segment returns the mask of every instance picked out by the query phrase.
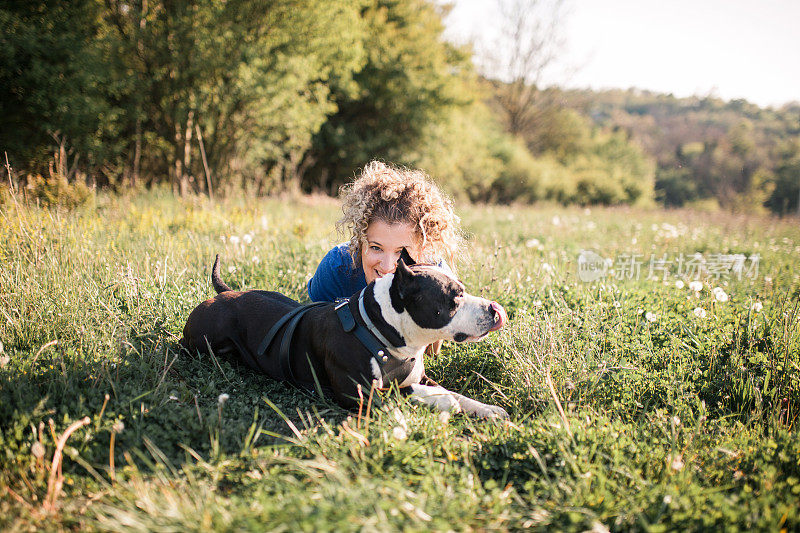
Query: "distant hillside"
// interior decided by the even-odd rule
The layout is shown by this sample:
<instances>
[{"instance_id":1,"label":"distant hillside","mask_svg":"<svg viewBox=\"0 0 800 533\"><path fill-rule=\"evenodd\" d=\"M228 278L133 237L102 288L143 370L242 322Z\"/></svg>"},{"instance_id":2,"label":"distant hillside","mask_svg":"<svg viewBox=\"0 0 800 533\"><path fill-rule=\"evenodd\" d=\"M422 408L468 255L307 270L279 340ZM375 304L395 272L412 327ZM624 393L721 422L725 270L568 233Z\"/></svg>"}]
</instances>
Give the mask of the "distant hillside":
<instances>
[{"instance_id":1,"label":"distant hillside","mask_svg":"<svg viewBox=\"0 0 800 533\"><path fill-rule=\"evenodd\" d=\"M756 210L762 206L782 214L797 211L800 192L800 102L777 109L760 107L743 100L725 101L710 97L677 98L673 96L635 90L596 91L564 91L562 102L590 119L596 126L623 132L657 163L655 188L657 199L666 205L677 206L699 201L717 201L721 207L737 210Z\"/></svg>"}]
</instances>

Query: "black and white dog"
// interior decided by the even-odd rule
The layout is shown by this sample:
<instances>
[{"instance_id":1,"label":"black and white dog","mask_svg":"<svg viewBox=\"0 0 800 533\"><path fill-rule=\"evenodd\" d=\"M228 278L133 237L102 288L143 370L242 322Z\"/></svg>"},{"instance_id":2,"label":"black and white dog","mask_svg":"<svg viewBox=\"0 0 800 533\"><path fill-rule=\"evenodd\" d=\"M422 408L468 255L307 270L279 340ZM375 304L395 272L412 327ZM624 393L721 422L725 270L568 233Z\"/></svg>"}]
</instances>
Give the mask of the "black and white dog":
<instances>
[{"instance_id":1,"label":"black and white dog","mask_svg":"<svg viewBox=\"0 0 800 533\"><path fill-rule=\"evenodd\" d=\"M501 407L481 403L445 389L425 376L423 357L426 346L440 340L463 342L480 341L490 332L500 329L507 320L506 312L498 303L467 294L463 284L436 266L415 264L405 250L394 272L379 278L348 300L339 304L321 303L304 306L280 293L258 290L234 291L220 279L218 256L212 270L212 283L219 295L198 305L188 317L181 343L187 350L234 356L255 370L307 389L321 388L341 405L350 408L358 404L359 389L369 392L371 385L382 389L395 382L401 392L443 411L463 412L483 418L508 417Z\"/></svg>"}]
</instances>

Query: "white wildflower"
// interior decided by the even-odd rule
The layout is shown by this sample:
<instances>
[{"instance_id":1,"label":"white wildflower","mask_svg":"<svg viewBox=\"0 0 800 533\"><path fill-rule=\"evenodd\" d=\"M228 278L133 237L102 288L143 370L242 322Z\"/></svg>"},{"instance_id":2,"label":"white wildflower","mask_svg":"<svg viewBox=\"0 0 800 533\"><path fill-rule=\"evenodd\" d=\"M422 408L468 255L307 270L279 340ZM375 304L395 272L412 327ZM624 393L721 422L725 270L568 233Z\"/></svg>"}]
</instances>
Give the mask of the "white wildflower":
<instances>
[{"instance_id":1,"label":"white wildflower","mask_svg":"<svg viewBox=\"0 0 800 533\"><path fill-rule=\"evenodd\" d=\"M596 520L594 521L593 521L591 529L588 530L589 533L609 533L610 530L609 530L607 526Z\"/></svg>"},{"instance_id":2,"label":"white wildflower","mask_svg":"<svg viewBox=\"0 0 800 533\"><path fill-rule=\"evenodd\" d=\"M533 248L540 251L544 249L544 248L541 242L537 239L533 238L528 240L525 243L526 247L531 248Z\"/></svg>"},{"instance_id":3,"label":"white wildflower","mask_svg":"<svg viewBox=\"0 0 800 533\"><path fill-rule=\"evenodd\" d=\"M170 401L178 401L178 397L174 395L170 395L169 398Z\"/></svg>"},{"instance_id":4,"label":"white wildflower","mask_svg":"<svg viewBox=\"0 0 800 533\"><path fill-rule=\"evenodd\" d=\"M239 236L233 235L229 237L229 242L234 245L238 245L239 244L241 240Z\"/></svg>"},{"instance_id":5,"label":"white wildflower","mask_svg":"<svg viewBox=\"0 0 800 533\"><path fill-rule=\"evenodd\" d=\"M536 300L531 303L532 307L537 308L542 307L543 304L541 300Z\"/></svg>"},{"instance_id":6,"label":"white wildflower","mask_svg":"<svg viewBox=\"0 0 800 533\"><path fill-rule=\"evenodd\" d=\"M683 461L682 456L681 454L677 454L673 459L671 463L671 468L676 471L679 471L683 469L685 465Z\"/></svg>"},{"instance_id":7,"label":"white wildflower","mask_svg":"<svg viewBox=\"0 0 800 533\"><path fill-rule=\"evenodd\" d=\"M675 287L678 289L683 289L685 285L683 281L681 280L677 280L675 283Z\"/></svg>"},{"instance_id":8,"label":"white wildflower","mask_svg":"<svg viewBox=\"0 0 800 533\"><path fill-rule=\"evenodd\" d=\"M559 216L557 215L552 217L552 224L555 226L560 226L561 222L561 220Z\"/></svg>"},{"instance_id":9,"label":"white wildflower","mask_svg":"<svg viewBox=\"0 0 800 533\"><path fill-rule=\"evenodd\" d=\"M543 271L549 274L552 274L554 271L553 267L548 263L543 263L541 267Z\"/></svg>"},{"instance_id":10,"label":"white wildflower","mask_svg":"<svg viewBox=\"0 0 800 533\"><path fill-rule=\"evenodd\" d=\"M253 235L250 233L246 233L242 238L242 239L245 244L249 244L252 243L253 239Z\"/></svg>"},{"instance_id":11,"label":"white wildflower","mask_svg":"<svg viewBox=\"0 0 800 533\"><path fill-rule=\"evenodd\" d=\"M712 292L716 300L720 302L727 302L729 299L728 295L725 292L721 287L715 287Z\"/></svg>"},{"instance_id":12,"label":"white wildflower","mask_svg":"<svg viewBox=\"0 0 800 533\"><path fill-rule=\"evenodd\" d=\"M644 309L642 308L638 308L636 312L638 316L639 315L640 315L644 313Z\"/></svg>"},{"instance_id":13,"label":"white wildflower","mask_svg":"<svg viewBox=\"0 0 800 533\"><path fill-rule=\"evenodd\" d=\"M657 316L655 313L648 311L645 315L646 320L650 322L654 322L657 320Z\"/></svg>"},{"instance_id":14,"label":"white wildflower","mask_svg":"<svg viewBox=\"0 0 800 533\"><path fill-rule=\"evenodd\" d=\"M665 495L663 498L663 503L667 505L668 505L672 502L672 498L671 495Z\"/></svg>"},{"instance_id":15,"label":"white wildflower","mask_svg":"<svg viewBox=\"0 0 800 533\"><path fill-rule=\"evenodd\" d=\"M228 273L232 273L236 272L236 267L232 265L228 267Z\"/></svg>"},{"instance_id":16,"label":"white wildflower","mask_svg":"<svg viewBox=\"0 0 800 533\"><path fill-rule=\"evenodd\" d=\"M392 413L394 418L403 429L407 430L408 426L406 418L402 411L399 408L395 408Z\"/></svg>"},{"instance_id":17,"label":"white wildflower","mask_svg":"<svg viewBox=\"0 0 800 533\"><path fill-rule=\"evenodd\" d=\"M693 310L693 314L697 317L702 319L706 318L707 314L706 310L702 308L698 307Z\"/></svg>"},{"instance_id":18,"label":"white wildflower","mask_svg":"<svg viewBox=\"0 0 800 533\"><path fill-rule=\"evenodd\" d=\"M124 421L118 420L112 425L112 430L113 432L118 434L125 430L125 426L123 422Z\"/></svg>"},{"instance_id":19,"label":"white wildflower","mask_svg":"<svg viewBox=\"0 0 800 533\"><path fill-rule=\"evenodd\" d=\"M752 303L750 307L751 310L755 312L759 312L763 309L763 305L761 302L757 301L753 303Z\"/></svg>"},{"instance_id":20,"label":"white wildflower","mask_svg":"<svg viewBox=\"0 0 800 533\"><path fill-rule=\"evenodd\" d=\"M689 288L694 291L696 292L700 292L703 288L703 283L700 281L693 281L689 283Z\"/></svg>"},{"instance_id":21,"label":"white wildflower","mask_svg":"<svg viewBox=\"0 0 800 533\"><path fill-rule=\"evenodd\" d=\"M253 256L252 259L253 264L257 264L256 265L260 264L261 261L259 257L257 256Z\"/></svg>"},{"instance_id":22,"label":"white wildflower","mask_svg":"<svg viewBox=\"0 0 800 533\"><path fill-rule=\"evenodd\" d=\"M230 398L228 394L224 393L223 393L218 396L218 403L220 406L225 404L229 399Z\"/></svg>"},{"instance_id":23,"label":"white wildflower","mask_svg":"<svg viewBox=\"0 0 800 533\"><path fill-rule=\"evenodd\" d=\"M407 437L407 433L406 431L403 427L397 426L393 428L392 433L393 437L397 440L401 441L406 439Z\"/></svg>"}]
</instances>

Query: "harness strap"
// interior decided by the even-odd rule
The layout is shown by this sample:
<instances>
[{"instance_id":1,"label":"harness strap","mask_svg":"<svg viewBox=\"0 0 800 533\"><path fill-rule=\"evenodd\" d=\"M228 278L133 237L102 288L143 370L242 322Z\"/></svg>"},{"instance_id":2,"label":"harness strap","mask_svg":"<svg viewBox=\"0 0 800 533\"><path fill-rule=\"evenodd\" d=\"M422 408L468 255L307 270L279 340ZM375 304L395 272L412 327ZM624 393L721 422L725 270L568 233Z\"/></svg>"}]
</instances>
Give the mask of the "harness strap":
<instances>
[{"instance_id":1,"label":"harness strap","mask_svg":"<svg viewBox=\"0 0 800 533\"><path fill-rule=\"evenodd\" d=\"M381 343L367 328L357 323L350 308L350 304L349 300L345 300L336 306L336 311L342 325L346 332L352 332L369 352L371 356L375 359L381 368L389 359L388 348Z\"/></svg>"},{"instance_id":2,"label":"harness strap","mask_svg":"<svg viewBox=\"0 0 800 533\"><path fill-rule=\"evenodd\" d=\"M259 361L269 348L278 332L287 322L291 321L282 339L279 354L279 362L283 376L294 381L294 377L292 372L290 363L289 350L294 332L303 314L312 308L327 305L327 302L315 302L310 304L299 306L286 314L274 324L260 344L256 353L256 357Z\"/></svg>"}]
</instances>

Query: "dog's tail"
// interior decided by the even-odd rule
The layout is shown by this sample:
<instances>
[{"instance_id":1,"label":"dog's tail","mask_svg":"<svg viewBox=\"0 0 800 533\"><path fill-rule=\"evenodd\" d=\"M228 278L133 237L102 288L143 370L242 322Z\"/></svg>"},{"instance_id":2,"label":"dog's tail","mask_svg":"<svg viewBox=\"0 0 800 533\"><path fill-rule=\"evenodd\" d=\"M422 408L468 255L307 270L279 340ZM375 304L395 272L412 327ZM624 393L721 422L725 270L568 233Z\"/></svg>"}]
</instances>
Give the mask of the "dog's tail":
<instances>
[{"instance_id":1,"label":"dog's tail","mask_svg":"<svg viewBox=\"0 0 800 533\"><path fill-rule=\"evenodd\" d=\"M221 279L220 272L219 259L219 255L217 254L213 265L212 270L211 278L213 286L217 293L220 293L233 290Z\"/></svg>"}]
</instances>

